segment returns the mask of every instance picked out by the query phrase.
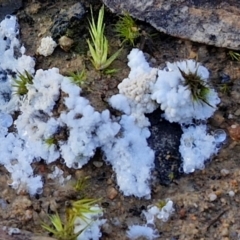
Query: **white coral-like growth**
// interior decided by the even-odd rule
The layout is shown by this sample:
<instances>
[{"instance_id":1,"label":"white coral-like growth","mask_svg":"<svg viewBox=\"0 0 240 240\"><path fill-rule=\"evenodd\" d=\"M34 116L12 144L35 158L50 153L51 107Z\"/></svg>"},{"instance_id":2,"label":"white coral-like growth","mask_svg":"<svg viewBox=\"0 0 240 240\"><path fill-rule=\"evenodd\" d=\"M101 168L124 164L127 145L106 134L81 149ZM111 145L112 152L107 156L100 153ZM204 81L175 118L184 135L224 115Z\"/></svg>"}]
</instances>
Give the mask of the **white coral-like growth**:
<instances>
[{"instance_id":1,"label":"white coral-like growth","mask_svg":"<svg viewBox=\"0 0 240 240\"><path fill-rule=\"evenodd\" d=\"M139 111L143 113L150 113L156 109L156 104L151 98L151 91L152 87L156 80L157 69L153 68L148 72L146 72L140 71L138 75L134 75L130 73L128 78L125 79L118 85L119 93L127 97L128 98L133 109L132 111Z\"/></svg>"},{"instance_id":2,"label":"white coral-like growth","mask_svg":"<svg viewBox=\"0 0 240 240\"><path fill-rule=\"evenodd\" d=\"M102 219L103 213L101 208L97 205L94 206L89 209L93 212L89 212L83 213L83 218L77 217L74 223L75 227L74 228L74 232L76 233L81 232L79 236L78 235L77 240L97 240L101 238L102 234L100 230L101 226L106 223L107 220L106 219Z\"/></svg>"},{"instance_id":3,"label":"white coral-like growth","mask_svg":"<svg viewBox=\"0 0 240 240\"><path fill-rule=\"evenodd\" d=\"M148 206L148 210L147 211L143 211L143 213L145 216L148 224L153 224L154 226L155 218L155 217L162 220L164 222L168 221L168 220L175 210L174 211L173 202L172 200L167 200L166 205L161 208L160 208L156 206Z\"/></svg>"},{"instance_id":4,"label":"white coral-like growth","mask_svg":"<svg viewBox=\"0 0 240 240\"><path fill-rule=\"evenodd\" d=\"M41 39L41 41L40 45L37 50L37 53L46 57L46 56L50 56L53 52L57 45L57 43L52 39L53 38L48 36L46 37Z\"/></svg>"},{"instance_id":5,"label":"white coral-like growth","mask_svg":"<svg viewBox=\"0 0 240 240\"><path fill-rule=\"evenodd\" d=\"M154 166L154 152L148 147L146 139L151 135L147 128L141 128L137 126L134 122L134 117L125 115L123 115L120 122L121 128L122 126L121 136L115 138L113 142L110 144L103 146L102 151L103 149L106 159L106 161L112 164L113 168L116 172L117 182L121 191L123 191L125 196L129 196L133 195L140 198L141 197L150 198L151 191L149 182L150 180L151 172Z\"/></svg>"},{"instance_id":6,"label":"white coral-like growth","mask_svg":"<svg viewBox=\"0 0 240 240\"><path fill-rule=\"evenodd\" d=\"M164 116L169 122L190 123L194 119L204 120L212 116L212 115L216 109L216 106L220 101L215 90L211 88L207 83L208 81L209 73L207 69L194 61L195 60L187 60L185 61L170 63L168 62L166 68L158 71L158 78L153 88L152 99L157 101L157 103L161 104L161 108L164 112ZM180 70L186 74L192 73L192 74L196 73L200 77L203 82L203 84L209 88L209 92L207 93L206 100L207 104L202 101L193 100L193 96L192 96L188 86L185 86L185 80L180 71Z\"/></svg>"},{"instance_id":7,"label":"white coral-like growth","mask_svg":"<svg viewBox=\"0 0 240 240\"><path fill-rule=\"evenodd\" d=\"M143 238L148 240L152 240L157 239L160 237L159 233L154 229L146 225L143 226L139 225L133 225L131 226L130 226L128 231L127 232L127 237L131 240L136 240L141 238L141 239Z\"/></svg>"},{"instance_id":8,"label":"white coral-like growth","mask_svg":"<svg viewBox=\"0 0 240 240\"><path fill-rule=\"evenodd\" d=\"M128 65L131 69L128 78L125 78L118 86L119 94L111 97L109 101L112 106L117 109L122 111L126 114L134 116L137 124L141 127L148 126L149 124L148 120L145 118L144 113L150 113L154 111L157 107L156 102L151 99L151 94L152 88L156 80L157 74L157 68L151 68L145 58L143 52L137 49L133 49L128 56L129 61Z\"/></svg>"},{"instance_id":9,"label":"white coral-like growth","mask_svg":"<svg viewBox=\"0 0 240 240\"><path fill-rule=\"evenodd\" d=\"M204 162L208 159L214 154L216 154L218 150L217 145L218 143L213 136L207 133L206 129L206 125L200 125L198 126L191 126L188 128L183 128L183 133L181 139L181 143L179 148L179 152L180 152L183 159L183 169L185 173L189 173L193 172L197 169L203 169L204 167Z\"/></svg>"}]
</instances>

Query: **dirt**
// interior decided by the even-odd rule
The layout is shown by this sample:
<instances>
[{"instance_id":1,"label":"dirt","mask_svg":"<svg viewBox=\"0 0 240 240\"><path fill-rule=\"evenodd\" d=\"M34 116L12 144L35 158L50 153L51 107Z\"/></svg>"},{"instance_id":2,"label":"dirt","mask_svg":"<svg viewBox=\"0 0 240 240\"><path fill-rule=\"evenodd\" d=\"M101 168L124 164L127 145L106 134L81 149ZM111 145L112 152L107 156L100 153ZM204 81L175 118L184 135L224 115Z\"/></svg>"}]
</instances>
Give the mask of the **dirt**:
<instances>
[{"instance_id":1,"label":"dirt","mask_svg":"<svg viewBox=\"0 0 240 240\"><path fill-rule=\"evenodd\" d=\"M105 164L99 150L89 163L81 169L77 170L69 169L59 161L47 166L44 162L34 163L34 173L42 175L45 182L43 192L32 197L23 191L18 193L7 185L10 181L7 171L1 165L0 170L0 225L19 228L25 233L10 236L0 231L0 239L48 239L49 235L41 226L42 221L48 221L48 215L57 211L62 215L66 201L76 200L83 195L89 198L101 198L100 203L104 211L104 217L107 221L102 230L102 240L126 240L126 229L133 224L144 224L145 220L141 215L142 210L153 204L165 199L171 199L174 203L175 212L167 222L156 221L156 226L161 234L159 239L170 240L214 239L235 240L240 239L240 214L239 210L240 194L239 190L240 184L240 144L228 137L218 155L212 158L206 165L205 169L174 179L170 185L166 186L154 183L151 200L140 199L133 197L124 197L117 187L114 172L110 166ZM93 68L86 52L81 54L71 51L66 53L58 46L50 57L37 56L36 50L42 37L49 35L49 29L52 23L53 16L66 7L75 3L75 0L65 1L24 1L24 6L18 13L22 42L26 48L26 54L36 57L36 69L58 67L62 74L80 70L85 66L87 70L88 85L83 90L83 95L90 100L92 105L100 111L109 107L106 102L107 98L118 92L117 86L129 73L126 57L132 47L125 47L119 59L115 61L112 67L121 70L111 76L97 72ZM212 130L220 128L226 130L233 124L240 123L239 113L240 97L240 63L232 60L228 54L229 50L195 43L186 40L174 38L158 32L148 25L142 22L138 22L142 32L148 33L153 37L141 38L135 45L145 51L152 65L162 67L166 61L174 61L189 58L195 58L211 71L211 78L213 87L218 90L221 101L219 108L215 114L209 121ZM106 16L106 31L110 41L112 52L119 47L120 42L112 30L112 25L117 18L108 12ZM47 175L53 171L56 165L63 170L65 178L71 174L71 179L65 186L61 186L57 180L48 179ZM87 186L83 193L77 192L73 187L76 180L85 176L90 176ZM96 9L102 4L98 1L87 1L86 6L93 4ZM87 30L80 37L84 45L88 35Z\"/></svg>"}]
</instances>

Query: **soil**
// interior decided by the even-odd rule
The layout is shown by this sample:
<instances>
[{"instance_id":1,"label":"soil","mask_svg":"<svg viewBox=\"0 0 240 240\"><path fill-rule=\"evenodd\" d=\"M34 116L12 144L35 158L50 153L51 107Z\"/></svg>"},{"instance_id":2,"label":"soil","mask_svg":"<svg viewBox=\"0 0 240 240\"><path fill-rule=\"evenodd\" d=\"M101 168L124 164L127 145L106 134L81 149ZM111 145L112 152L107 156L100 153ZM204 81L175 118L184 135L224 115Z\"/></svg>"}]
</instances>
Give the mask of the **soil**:
<instances>
[{"instance_id":1,"label":"soil","mask_svg":"<svg viewBox=\"0 0 240 240\"><path fill-rule=\"evenodd\" d=\"M220 240L235 240L240 239L240 213L239 209L240 199L240 144L228 137L218 155L212 158L206 165L205 169L172 180L170 184L164 186L154 182L151 200L140 199L133 197L125 197L118 189L115 179L115 174L111 167L105 164L99 150L89 163L81 169L77 170L69 169L59 161L47 166L44 162L34 164L35 173L42 175L45 182L43 193L31 197L25 192L17 192L8 186L10 177L4 167L0 166L0 226L15 227L21 229L22 233L10 236L0 230L0 240L27 239L53 239L41 226L42 221L48 222L48 214L58 211L61 216L64 212L65 201L75 200L84 195L90 198L101 198L99 204L103 207L104 215L107 221L102 230L102 240L126 240L126 229L133 224L145 224L145 220L141 213L147 206L165 199L171 199L174 203L175 212L167 222L156 221L156 226L161 235L158 239L171 240L213 239ZM86 68L89 81L87 86L83 86L83 94L97 110L101 111L109 107L106 102L107 98L118 92L117 85L128 75L127 56L132 47L127 45L123 50L120 57L113 63L112 68L121 69L113 75L104 74L95 71L88 57L86 41L88 34L87 25L85 32L78 36L82 46L77 46L82 50L65 52L58 46L50 57L44 57L36 54L36 50L42 37L50 35L49 30L54 17L61 10L77 2L73 0L65 1L27 0L23 2L23 8L17 12L21 31L20 37L26 49L26 54L36 58L36 69L47 69L53 67L58 67L63 75ZM153 66L163 67L166 61L175 61L190 58L195 58L211 71L211 78L213 87L218 90L221 101L219 108L209 121L209 125L212 130L220 128L227 131L234 124L240 124L240 63L229 58L228 49L214 47L196 43L162 34L143 22L137 22L144 36L136 42L136 46L142 49ZM112 27L117 18L107 11L105 18L107 36L109 40L112 52L119 48L120 40L116 37ZM71 180L62 187L57 180L48 179L47 175L53 171L56 165L64 171L64 177L71 176ZM90 176L87 186L83 192L77 192L73 187L78 178ZM84 2L85 6L93 5L93 9L97 9L101 6L101 2L92 0Z\"/></svg>"}]
</instances>

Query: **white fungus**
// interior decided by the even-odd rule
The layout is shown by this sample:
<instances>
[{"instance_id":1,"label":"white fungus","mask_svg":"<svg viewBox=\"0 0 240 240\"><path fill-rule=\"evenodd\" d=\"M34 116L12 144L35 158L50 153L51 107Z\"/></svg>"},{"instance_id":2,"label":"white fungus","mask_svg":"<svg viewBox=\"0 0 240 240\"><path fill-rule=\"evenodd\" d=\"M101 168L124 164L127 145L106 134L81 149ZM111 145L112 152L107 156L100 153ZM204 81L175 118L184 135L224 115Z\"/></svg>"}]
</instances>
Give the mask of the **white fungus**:
<instances>
[{"instance_id":1,"label":"white fungus","mask_svg":"<svg viewBox=\"0 0 240 240\"><path fill-rule=\"evenodd\" d=\"M181 123L190 122L194 119L206 119L212 115L219 100L215 91L211 87L206 100L211 106L201 103L193 103L189 91L184 84L184 79L180 73L179 68L186 73L196 72L207 85L209 74L207 69L192 60L174 63L167 63L168 70L160 70L150 67L145 58L143 52L134 48L128 56L130 71L129 76L119 84L119 94L112 96L109 101L112 106L125 114L120 117L113 119L108 110L97 112L90 104L88 100L81 96L81 88L75 85L66 77L62 76L57 68L45 70L39 70L35 73L34 67L35 63L32 57L24 55L25 50L17 38L19 31L17 22L15 17L9 16L0 23L0 109L3 113L10 114L16 110L21 112L15 121L16 133L8 133L9 122L8 126L0 123L0 139L2 143L0 147L2 154L1 162L11 174L12 180L11 186L19 190L25 188L32 194L37 193L42 186L41 176L34 176L31 162L44 159L48 164L61 157L68 167L80 168L93 157L97 148L101 148L106 162L111 164L116 174L117 182L124 195L149 198L151 197L150 183L151 179L151 172L154 168L154 151L148 146L147 139L151 134L147 127L151 124L144 113L151 113L160 105L166 119ZM183 159L183 167L185 172L191 172L204 167L204 161L217 152L216 145L212 136L206 133L205 127L199 126L194 130L190 127L184 130L180 148ZM22 98L12 94L13 77L8 74L7 69L22 73L26 70L33 75L33 83L27 85L28 93ZM56 46L51 37L42 39L42 43L38 51L45 56L50 55ZM46 141L65 128L65 139L58 140L57 147L53 144L48 145ZM60 113L56 113L56 104L61 95L62 107ZM193 146L188 147L192 140L186 145L189 135L194 137ZM19 53L18 59L14 54L17 49ZM8 119L6 114L4 121Z\"/></svg>"},{"instance_id":2,"label":"white fungus","mask_svg":"<svg viewBox=\"0 0 240 240\"><path fill-rule=\"evenodd\" d=\"M106 158L107 162L111 163L115 172L116 172L117 182L121 191L123 191L124 195L129 196L133 195L139 197L151 198L150 180L151 172L154 166L154 152L148 146L146 139L150 134L149 130L145 128L139 128L135 123L135 119L131 116L123 115L120 121L121 128L121 136L117 137L110 143L102 147Z\"/></svg>"},{"instance_id":3,"label":"white fungus","mask_svg":"<svg viewBox=\"0 0 240 240\"><path fill-rule=\"evenodd\" d=\"M131 69L128 78L125 78L118 86L119 94L112 96L109 100L110 104L115 108L125 113L125 114L134 116L136 122L140 127L149 126L149 122L144 114L153 112L157 107L156 102L151 99L151 92L157 76L157 68L151 68L145 59L143 52L137 49L133 49L128 56L128 65Z\"/></svg>"},{"instance_id":4,"label":"white fungus","mask_svg":"<svg viewBox=\"0 0 240 240\"><path fill-rule=\"evenodd\" d=\"M160 208L156 206L152 206L150 205L146 211L144 210L143 209L143 213L146 218L148 224L155 224L155 218L162 220L163 222L167 222L169 218L173 213L175 210L173 206L173 201L168 199L166 202L165 206L164 206L161 208Z\"/></svg>"},{"instance_id":5,"label":"white fungus","mask_svg":"<svg viewBox=\"0 0 240 240\"><path fill-rule=\"evenodd\" d=\"M144 226L138 225L131 225L133 226L129 226L129 230L127 232L127 237L132 240L136 240L142 237L144 237L144 239L151 240L158 239L160 235L159 235L157 231L152 228L145 225Z\"/></svg>"},{"instance_id":6,"label":"white fungus","mask_svg":"<svg viewBox=\"0 0 240 240\"><path fill-rule=\"evenodd\" d=\"M51 55L56 47L57 45L57 43L52 39L53 38L48 36L46 37L41 39L41 41L40 45L37 50L37 53L46 57Z\"/></svg>"},{"instance_id":7,"label":"white fungus","mask_svg":"<svg viewBox=\"0 0 240 240\"><path fill-rule=\"evenodd\" d=\"M179 148L179 152L180 152L183 159L183 170L185 173L189 173L193 172L197 169L203 169L204 167L204 162L212 156L212 155L217 153L218 149L214 136L211 135L207 133L207 130L206 125L200 125L198 126L191 126L187 128L181 128L183 129L183 133L181 137L181 143Z\"/></svg>"},{"instance_id":8,"label":"white fungus","mask_svg":"<svg viewBox=\"0 0 240 240\"><path fill-rule=\"evenodd\" d=\"M188 60L184 61L172 63L167 62L167 68L158 71L158 78L153 88L152 99L159 103L161 108L164 112L164 116L168 121L172 122L187 123L191 123L193 119L205 120L213 115L214 111L216 110L216 106L220 101L215 90L211 88L208 84L209 73L207 69L198 63L193 60ZM196 73L201 79L204 85L209 88L209 92L207 93L206 100L207 104L200 100L193 100L193 97L189 88L185 83L185 80L180 71L180 70L187 74L191 73L194 74Z\"/></svg>"},{"instance_id":9,"label":"white fungus","mask_svg":"<svg viewBox=\"0 0 240 240\"><path fill-rule=\"evenodd\" d=\"M74 232L76 233L81 232L79 236L78 235L77 240L97 240L101 238L102 234L100 230L101 226L105 223L106 223L106 219L102 219L103 213L102 214L102 209L97 205L96 205L90 208L90 212L83 213L81 218L79 217L77 217L74 223L75 227L74 228Z\"/></svg>"}]
</instances>

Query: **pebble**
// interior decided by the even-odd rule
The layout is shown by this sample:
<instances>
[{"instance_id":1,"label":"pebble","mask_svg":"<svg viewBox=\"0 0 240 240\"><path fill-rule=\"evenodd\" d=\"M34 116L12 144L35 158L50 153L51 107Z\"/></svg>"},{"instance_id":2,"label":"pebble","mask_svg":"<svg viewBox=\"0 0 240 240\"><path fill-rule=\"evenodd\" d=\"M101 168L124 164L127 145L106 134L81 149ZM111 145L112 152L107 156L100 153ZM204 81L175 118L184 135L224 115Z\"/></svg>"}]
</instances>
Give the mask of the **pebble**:
<instances>
[{"instance_id":1,"label":"pebble","mask_svg":"<svg viewBox=\"0 0 240 240\"><path fill-rule=\"evenodd\" d=\"M31 209L27 209L25 212L24 220L28 221L29 220L33 218L33 211Z\"/></svg>"},{"instance_id":2,"label":"pebble","mask_svg":"<svg viewBox=\"0 0 240 240\"><path fill-rule=\"evenodd\" d=\"M111 200L115 199L117 197L118 193L118 192L115 188L110 186L110 187L107 188L107 197Z\"/></svg>"},{"instance_id":3,"label":"pebble","mask_svg":"<svg viewBox=\"0 0 240 240\"><path fill-rule=\"evenodd\" d=\"M240 109L236 110L234 114L237 116L240 116Z\"/></svg>"},{"instance_id":4,"label":"pebble","mask_svg":"<svg viewBox=\"0 0 240 240\"><path fill-rule=\"evenodd\" d=\"M74 41L70 38L66 36L62 36L59 40L58 42L61 48L66 52L68 52L72 47L74 43Z\"/></svg>"},{"instance_id":5,"label":"pebble","mask_svg":"<svg viewBox=\"0 0 240 240\"><path fill-rule=\"evenodd\" d=\"M220 173L221 173L222 176L226 176L229 175L230 171L226 169L221 169Z\"/></svg>"},{"instance_id":6,"label":"pebble","mask_svg":"<svg viewBox=\"0 0 240 240\"><path fill-rule=\"evenodd\" d=\"M110 177L107 181L107 184L110 185L114 182L113 181Z\"/></svg>"},{"instance_id":7,"label":"pebble","mask_svg":"<svg viewBox=\"0 0 240 240\"><path fill-rule=\"evenodd\" d=\"M221 236L226 237L228 236L229 232L228 228L225 227L224 229L223 227L220 233Z\"/></svg>"},{"instance_id":8,"label":"pebble","mask_svg":"<svg viewBox=\"0 0 240 240\"><path fill-rule=\"evenodd\" d=\"M232 91L231 94L231 96L234 102L240 103L240 95L238 91Z\"/></svg>"},{"instance_id":9,"label":"pebble","mask_svg":"<svg viewBox=\"0 0 240 240\"><path fill-rule=\"evenodd\" d=\"M235 192L231 190L231 191L228 192L228 194L230 197L234 197L235 196Z\"/></svg>"},{"instance_id":10,"label":"pebble","mask_svg":"<svg viewBox=\"0 0 240 240\"><path fill-rule=\"evenodd\" d=\"M225 120L225 118L224 118L222 113L220 112L216 112L212 118L211 121L211 125L215 127L220 127L221 125Z\"/></svg>"},{"instance_id":11,"label":"pebble","mask_svg":"<svg viewBox=\"0 0 240 240\"><path fill-rule=\"evenodd\" d=\"M210 193L208 196L210 201L212 202L216 200L217 199L217 195L214 193Z\"/></svg>"},{"instance_id":12,"label":"pebble","mask_svg":"<svg viewBox=\"0 0 240 240\"><path fill-rule=\"evenodd\" d=\"M228 129L229 135L230 136L232 140L237 141L239 141L240 139L240 125L236 124L231 125Z\"/></svg>"},{"instance_id":13,"label":"pebble","mask_svg":"<svg viewBox=\"0 0 240 240\"><path fill-rule=\"evenodd\" d=\"M103 162L101 161L93 161L93 165L98 168L102 167L103 166Z\"/></svg>"},{"instance_id":14,"label":"pebble","mask_svg":"<svg viewBox=\"0 0 240 240\"><path fill-rule=\"evenodd\" d=\"M104 233L111 234L113 230L112 231L112 226L108 223L104 223L102 226L102 230Z\"/></svg>"}]
</instances>

